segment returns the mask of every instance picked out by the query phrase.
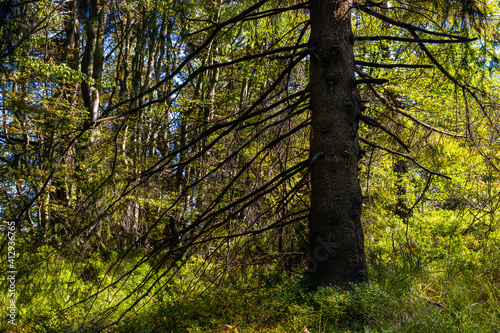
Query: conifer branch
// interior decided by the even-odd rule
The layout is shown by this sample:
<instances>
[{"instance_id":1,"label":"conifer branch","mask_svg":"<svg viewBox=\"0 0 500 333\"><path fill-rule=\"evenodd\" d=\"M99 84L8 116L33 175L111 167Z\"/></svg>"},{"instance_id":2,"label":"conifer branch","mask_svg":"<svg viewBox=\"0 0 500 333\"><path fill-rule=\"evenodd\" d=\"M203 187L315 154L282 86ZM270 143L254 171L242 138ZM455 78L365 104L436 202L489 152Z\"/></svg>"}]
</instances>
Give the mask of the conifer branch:
<instances>
[{"instance_id":1,"label":"conifer branch","mask_svg":"<svg viewBox=\"0 0 500 333\"><path fill-rule=\"evenodd\" d=\"M356 65L368 67L381 68L429 68L433 68L434 66L433 65L429 65L409 64L382 64L371 62L362 61L356 60Z\"/></svg>"},{"instance_id":2,"label":"conifer branch","mask_svg":"<svg viewBox=\"0 0 500 333\"><path fill-rule=\"evenodd\" d=\"M365 139L360 137L359 140L375 148L383 150L392 154L397 155L409 160L422 169L430 173L430 174L438 176L451 180L452 178L446 175L431 170L425 167L418 162L413 157L385 147L380 146Z\"/></svg>"},{"instance_id":3,"label":"conifer branch","mask_svg":"<svg viewBox=\"0 0 500 333\"><path fill-rule=\"evenodd\" d=\"M380 85L389 82L389 80L385 79L367 78L363 79L357 79L356 81L356 85L365 84L378 84Z\"/></svg>"},{"instance_id":4,"label":"conifer branch","mask_svg":"<svg viewBox=\"0 0 500 333\"><path fill-rule=\"evenodd\" d=\"M477 40L477 38L473 38L451 39L431 39L411 38L392 36L358 36L354 37L354 41L381 41L385 40L392 41L408 42L413 43L441 44L454 43L460 43L471 42Z\"/></svg>"}]
</instances>

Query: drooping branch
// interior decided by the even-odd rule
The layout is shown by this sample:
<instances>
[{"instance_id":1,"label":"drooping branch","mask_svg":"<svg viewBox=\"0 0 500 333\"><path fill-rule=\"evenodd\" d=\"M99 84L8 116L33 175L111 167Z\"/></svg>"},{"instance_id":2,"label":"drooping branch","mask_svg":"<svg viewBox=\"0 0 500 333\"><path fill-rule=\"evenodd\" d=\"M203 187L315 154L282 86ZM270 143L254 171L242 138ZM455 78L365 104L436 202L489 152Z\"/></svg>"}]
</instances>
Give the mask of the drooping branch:
<instances>
[{"instance_id":1,"label":"drooping branch","mask_svg":"<svg viewBox=\"0 0 500 333\"><path fill-rule=\"evenodd\" d=\"M434 132L456 138L467 138L467 136L465 135L456 134L448 132L432 126L426 123L414 116L398 108L391 103L388 98L376 90L372 85L367 85L374 94L383 104L387 108L392 111L400 114L425 128Z\"/></svg>"},{"instance_id":2,"label":"drooping branch","mask_svg":"<svg viewBox=\"0 0 500 333\"><path fill-rule=\"evenodd\" d=\"M427 65L411 64L384 64L369 62L356 60L356 65L361 66L379 68L390 68L388 69L395 68L432 68L435 66L431 65Z\"/></svg>"},{"instance_id":3,"label":"drooping branch","mask_svg":"<svg viewBox=\"0 0 500 333\"><path fill-rule=\"evenodd\" d=\"M366 124L373 127L379 128L395 139L405 150L409 152L409 148L400 138L385 127L376 120L368 116L362 114L359 119L364 122Z\"/></svg>"},{"instance_id":4,"label":"drooping branch","mask_svg":"<svg viewBox=\"0 0 500 333\"><path fill-rule=\"evenodd\" d=\"M418 36L417 32L456 39L457 42L468 43L478 39L473 39L445 33L436 32L418 27L417 26L395 20L387 16L377 12L362 4L357 4L356 8L358 8L362 11L387 23L404 28L412 35L414 41L416 42L427 57L446 77L456 85L469 93L474 99L482 110L483 114L488 120L491 126L494 127L497 132L500 132L497 125L493 121L490 115L486 111L485 107L481 100L471 88L462 83L447 71L444 67L433 55L425 45L423 40Z\"/></svg>"},{"instance_id":5,"label":"drooping branch","mask_svg":"<svg viewBox=\"0 0 500 333\"><path fill-rule=\"evenodd\" d=\"M439 44L459 43L470 42L477 40L477 38L450 39L427 39L413 38L409 38L394 36L357 36L353 38L356 41L381 41L385 40L392 41L408 42L413 43Z\"/></svg>"},{"instance_id":6,"label":"drooping branch","mask_svg":"<svg viewBox=\"0 0 500 333\"><path fill-rule=\"evenodd\" d=\"M414 25L398 21L389 17L378 12L373 10L364 4L356 3L354 7L386 23L396 26L401 27L409 31L417 31L436 36L451 38L456 39L463 42L470 42L476 40L460 36L441 32L437 32L430 30L425 29ZM421 39L417 36L412 36L418 40Z\"/></svg>"},{"instance_id":7,"label":"drooping branch","mask_svg":"<svg viewBox=\"0 0 500 333\"><path fill-rule=\"evenodd\" d=\"M482 101L473 90L469 87L462 83L447 71L444 67L433 55L426 46L422 43L417 43L421 49L429 59L446 77L456 85L471 95L479 106L483 114L488 120L491 126L498 132L500 132L500 130L486 110L486 109ZM414 30L408 30L415 38L419 38L417 34Z\"/></svg>"},{"instance_id":8,"label":"drooping branch","mask_svg":"<svg viewBox=\"0 0 500 333\"><path fill-rule=\"evenodd\" d=\"M307 47L307 44L299 44L299 45L280 48L271 50L258 54L245 56L228 62L214 64L205 66L201 66L197 69L181 84L171 91L165 94L160 98L148 102L113 117L103 117L108 114L113 110L125 103L132 102L137 98L142 97L146 94L151 92L158 88L158 84L149 89L145 92L127 101L121 102L112 107L111 107L104 111L102 116L94 122L94 125L128 116L152 105L163 102L180 91L195 79L200 74L206 71L234 65L246 61L261 58L275 54L294 50ZM296 53L292 56L298 56L302 58L308 53L308 49L304 51Z\"/></svg>"},{"instance_id":9,"label":"drooping branch","mask_svg":"<svg viewBox=\"0 0 500 333\"><path fill-rule=\"evenodd\" d=\"M184 188L182 192L178 197L162 214L151 226L147 232L131 246L131 248L136 244L137 244L147 237L150 230L153 230L162 219L179 201L184 195L219 170L224 165L240 153L263 134L267 130L272 127L289 119L290 117L298 115L308 109L304 108L296 111L286 118L282 120L280 120L265 127L248 140L241 146L206 174ZM282 140L293 134L309 124L305 123L298 126L286 134L279 137L271 142L259 152L257 154L251 162L242 167L243 172L250 167L252 161L258 156L273 146L277 144ZM294 109L301 103L302 99L288 107L265 119L266 121L290 109ZM233 180L240 176L236 175ZM169 243L170 239L165 240ZM244 128L243 126L238 129Z\"/></svg>"},{"instance_id":10,"label":"drooping branch","mask_svg":"<svg viewBox=\"0 0 500 333\"><path fill-rule=\"evenodd\" d=\"M386 83L390 81L387 79L366 78L365 78L363 79L358 79L355 81L356 85L365 84L376 84L381 85Z\"/></svg>"},{"instance_id":11,"label":"drooping branch","mask_svg":"<svg viewBox=\"0 0 500 333\"><path fill-rule=\"evenodd\" d=\"M408 160L409 160L422 169L426 171L431 174L445 178L451 180L451 177L448 176L431 170L425 167L418 162L413 157L385 147L380 146L365 139L360 137L359 140L363 142L372 147L383 150L392 154L400 156Z\"/></svg>"}]
</instances>

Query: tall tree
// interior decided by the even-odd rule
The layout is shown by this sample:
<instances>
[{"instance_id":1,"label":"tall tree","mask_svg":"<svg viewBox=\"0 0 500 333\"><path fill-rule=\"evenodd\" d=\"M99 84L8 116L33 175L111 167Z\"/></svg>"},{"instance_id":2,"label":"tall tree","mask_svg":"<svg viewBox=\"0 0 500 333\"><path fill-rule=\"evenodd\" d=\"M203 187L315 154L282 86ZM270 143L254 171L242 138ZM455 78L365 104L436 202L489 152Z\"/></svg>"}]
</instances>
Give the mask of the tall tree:
<instances>
[{"instance_id":1,"label":"tall tree","mask_svg":"<svg viewBox=\"0 0 500 333\"><path fill-rule=\"evenodd\" d=\"M355 60L353 50L354 38L351 27L351 12L353 1L312 0L309 7L310 13L311 33L309 45L312 51L310 57L311 115L312 119L311 150L311 209L309 221L310 233L310 267L308 272L314 285L331 284L347 287L348 282L362 281L366 280L366 264L363 231L361 225L361 214L362 196L358 176L358 162L360 158L360 147L358 141L358 125L361 113L360 99L355 80Z\"/></svg>"},{"instance_id":2,"label":"tall tree","mask_svg":"<svg viewBox=\"0 0 500 333\"><path fill-rule=\"evenodd\" d=\"M399 148L394 150L376 145L362 138L364 143L416 161L411 157L396 150L402 149L409 151L409 147L394 133L375 119L361 112L368 108L361 102L357 86L364 86L363 97L365 103L373 97L384 102L386 108L401 111L393 104L396 100L388 100L376 85L388 82L385 78L372 78L373 68L423 68L431 66L425 64L397 63L403 53L407 55L405 60L416 61L415 53L435 66L456 88L463 90L465 101L470 97L478 104L493 127L496 126L491 120L480 98L469 86L469 82L453 75L443 62L437 59L428 44L465 44L474 40L453 33L468 34L468 27L477 27L484 14L475 1L458 1L453 8L439 1L430 4L398 2L398 6L393 6L389 1L378 3L373 2L359 3L352 1L319 0L309 2L311 28L310 45L310 71L312 128L311 147L311 210L309 222L310 232L310 267L308 273L314 285L331 284L347 287L349 283L366 280L366 265L362 227L360 222L362 197L358 181L358 163L361 151L358 142L358 122L361 121L370 126L380 128L395 140ZM353 36L351 17L352 12L363 26L378 22L381 34L377 35L374 28L366 30L372 36ZM379 40L381 46L355 55L361 59L356 61L353 44ZM401 42L416 46L413 55L405 48L389 46L395 42ZM424 168L429 174L427 189L435 172ZM386 119L397 122L397 116L389 114ZM443 26L450 27L448 33L442 30ZM376 58L367 62L366 56ZM425 38L420 35L429 35L435 38Z\"/></svg>"}]
</instances>

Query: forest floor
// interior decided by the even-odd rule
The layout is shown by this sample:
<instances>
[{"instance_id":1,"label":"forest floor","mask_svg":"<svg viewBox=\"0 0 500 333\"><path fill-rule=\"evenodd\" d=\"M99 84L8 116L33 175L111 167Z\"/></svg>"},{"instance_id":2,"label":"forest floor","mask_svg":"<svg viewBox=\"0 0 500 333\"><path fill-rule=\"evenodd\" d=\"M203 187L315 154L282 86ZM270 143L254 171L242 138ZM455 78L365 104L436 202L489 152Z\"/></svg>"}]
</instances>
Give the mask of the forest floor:
<instances>
[{"instance_id":1,"label":"forest floor","mask_svg":"<svg viewBox=\"0 0 500 333\"><path fill-rule=\"evenodd\" d=\"M45 276L38 277L30 298L18 299L19 312L16 327L9 326L5 320L0 327L0 332L94 332L95 327L102 327L104 323L112 323L127 306L133 309L121 320L104 331L111 332L234 332L318 332L500 332L500 288L498 282L492 281L492 276L477 275L468 277L460 274L455 279L445 274L435 273L395 266L371 267L370 282L353 286L347 291L334 288L321 288L315 292L309 292L306 286L297 278L278 273L254 274L245 280L234 278L227 279L217 287L190 293L185 286L196 280L192 270L197 264L193 262L146 302L134 304L133 300L123 301L116 311L105 319L94 321L97 326L90 326L94 313L105 313L107 295L103 294L94 300L63 309L69 299L62 299L62 289L50 284L55 273L46 266ZM90 294L90 290L106 281L99 279L100 267L96 261L95 267L97 275L93 276L86 270L87 275L75 275L76 268L72 268L74 282L71 287L75 298ZM114 286L113 295L126 295L126 285L133 286L147 271L140 271L120 288ZM53 259L52 266L63 265L61 260ZM63 277L65 270L59 266L59 277ZM28 287L30 283L24 282L24 287Z\"/></svg>"}]
</instances>

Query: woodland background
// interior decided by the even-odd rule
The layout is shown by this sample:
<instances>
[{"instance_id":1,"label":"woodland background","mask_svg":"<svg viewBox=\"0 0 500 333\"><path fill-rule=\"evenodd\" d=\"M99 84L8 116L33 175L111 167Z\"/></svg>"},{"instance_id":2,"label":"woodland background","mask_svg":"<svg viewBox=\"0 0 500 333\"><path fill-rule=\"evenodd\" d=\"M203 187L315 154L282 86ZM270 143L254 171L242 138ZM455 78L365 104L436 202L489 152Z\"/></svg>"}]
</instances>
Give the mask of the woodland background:
<instances>
[{"instance_id":1,"label":"woodland background","mask_svg":"<svg viewBox=\"0 0 500 333\"><path fill-rule=\"evenodd\" d=\"M305 326L309 332L492 332L500 330L499 109L498 1L396 1L365 4L373 11L426 30L464 37L451 43L427 42L424 47L433 55L433 61L405 29L354 7L351 18L359 80L368 77L388 79L382 86L369 80L358 86L365 107L359 133L364 156L360 162L359 178L364 195L362 220L370 281L345 290L329 286L310 293L301 279L307 265L309 251L307 218L310 203L309 156L310 123L309 94L308 3L299 1L155 0L28 1L8 0L0 3L0 170L0 219L2 223L2 277L8 270L7 222L16 222L16 258L17 326L2 320L1 329L23 332L89 332L106 328L114 332L302 332ZM2 312L8 302L7 294L0 294ZM367 63L386 63L387 67L369 67ZM2 290L9 288L2 278Z\"/></svg>"}]
</instances>

